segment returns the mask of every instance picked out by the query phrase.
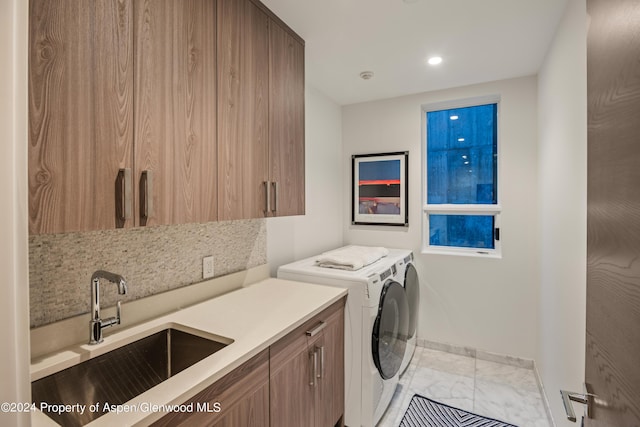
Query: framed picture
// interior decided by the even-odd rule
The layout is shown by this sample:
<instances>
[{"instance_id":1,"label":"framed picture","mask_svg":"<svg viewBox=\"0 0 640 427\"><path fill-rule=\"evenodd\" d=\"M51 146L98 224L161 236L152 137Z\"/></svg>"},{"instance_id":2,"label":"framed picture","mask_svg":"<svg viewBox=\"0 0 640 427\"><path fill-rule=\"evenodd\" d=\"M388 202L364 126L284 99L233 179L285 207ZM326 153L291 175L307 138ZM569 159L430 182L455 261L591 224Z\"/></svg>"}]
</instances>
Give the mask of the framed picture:
<instances>
[{"instance_id":1,"label":"framed picture","mask_svg":"<svg viewBox=\"0 0 640 427\"><path fill-rule=\"evenodd\" d=\"M387 153L352 155L352 225L379 225L408 226L408 200L407 193L408 171L408 152L397 152L393 153Z\"/></svg>"}]
</instances>

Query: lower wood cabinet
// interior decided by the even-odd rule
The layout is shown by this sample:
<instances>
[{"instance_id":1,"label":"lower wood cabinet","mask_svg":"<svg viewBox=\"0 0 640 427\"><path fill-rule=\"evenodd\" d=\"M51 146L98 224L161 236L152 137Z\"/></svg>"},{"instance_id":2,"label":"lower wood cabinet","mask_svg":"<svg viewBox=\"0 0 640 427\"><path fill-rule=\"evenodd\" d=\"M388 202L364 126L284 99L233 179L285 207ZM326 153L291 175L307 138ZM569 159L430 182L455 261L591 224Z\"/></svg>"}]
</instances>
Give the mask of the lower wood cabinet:
<instances>
[{"instance_id":1,"label":"lower wood cabinet","mask_svg":"<svg viewBox=\"0 0 640 427\"><path fill-rule=\"evenodd\" d=\"M286 336L271 347L270 378L270 425L281 427L297 427L301 426L320 427L343 426L344 402L344 301L342 299Z\"/></svg>"},{"instance_id":2,"label":"lower wood cabinet","mask_svg":"<svg viewBox=\"0 0 640 427\"><path fill-rule=\"evenodd\" d=\"M195 408L209 408L212 412L194 411L167 414L152 426L165 426L268 427L328 427L343 426L344 402L344 309L345 299L341 299L299 327L271 346L184 403L193 404Z\"/></svg>"}]
</instances>

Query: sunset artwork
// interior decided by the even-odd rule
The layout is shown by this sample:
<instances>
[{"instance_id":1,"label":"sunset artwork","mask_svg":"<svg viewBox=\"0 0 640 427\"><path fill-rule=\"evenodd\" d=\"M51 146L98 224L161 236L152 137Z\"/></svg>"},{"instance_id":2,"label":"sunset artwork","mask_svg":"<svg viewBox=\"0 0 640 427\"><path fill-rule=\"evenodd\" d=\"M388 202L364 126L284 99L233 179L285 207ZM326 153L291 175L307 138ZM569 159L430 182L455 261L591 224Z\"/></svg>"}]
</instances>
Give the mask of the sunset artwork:
<instances>
[{"instance_id":1,"label":"sunset artwork","mask_svg":"<svg viewBox=\"0 0 640 427\"><path fill-rule=\"evenodd\" d=\"M401 210L400 205L401 200L400 177L400 160L384 160L380 161L363 162L359 164L359 214L372 214L376 215L383 214L399 215Z\"/></svg>"},{"instance_id":2,"label":"sunset artwork","mask_svg":"<svg viewBox=\"0 0 640 427\"><path fill-rule=\"evenodd\" d=\"M400 153L387 153L356 155L352 156L353 179L352 224L389 225L408 226L407 205L407 180L408 174L407 165L408 153L402 152Z\"/></svg>"}]
</instances>

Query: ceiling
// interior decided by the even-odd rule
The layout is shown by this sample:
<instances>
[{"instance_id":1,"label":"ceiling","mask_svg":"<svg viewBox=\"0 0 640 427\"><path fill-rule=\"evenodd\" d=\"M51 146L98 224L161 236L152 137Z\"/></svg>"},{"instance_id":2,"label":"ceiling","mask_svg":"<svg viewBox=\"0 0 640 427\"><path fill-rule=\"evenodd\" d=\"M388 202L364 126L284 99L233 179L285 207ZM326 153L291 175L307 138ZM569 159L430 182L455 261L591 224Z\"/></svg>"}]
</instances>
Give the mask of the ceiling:
<instances>
[{"instance_id":1,"label":"ceiling","mask_svg":"<svg viewBox=\"0 0 640 427\"><path fill-rule=\"evenodd\" d=\"M465 85L537 74L564 10L565 0L261 0L275 13L291 26L306 42L306 81L342 106L349 104ZM442 56L444 62L434 67L426 64L426 59L434 55ZM359 77L361 71L374 71L374 77L368 81Z\"/></svg>"}]
</instances>

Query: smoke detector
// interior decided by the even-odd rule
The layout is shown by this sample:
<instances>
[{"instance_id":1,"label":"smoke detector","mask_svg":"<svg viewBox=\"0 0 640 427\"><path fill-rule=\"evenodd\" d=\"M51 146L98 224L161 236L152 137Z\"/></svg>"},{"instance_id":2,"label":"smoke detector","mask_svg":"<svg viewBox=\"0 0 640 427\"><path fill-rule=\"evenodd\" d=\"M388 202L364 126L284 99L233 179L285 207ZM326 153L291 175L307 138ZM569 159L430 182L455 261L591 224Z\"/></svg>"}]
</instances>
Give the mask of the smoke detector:
<instances>
[{"instance_id":1,"label":"smoke detector","mask_svg":"<svg viewBox=\"0 0 640 427\"><path fill-rule=\"evenodd\" d=\"M371 71L364 71L360 73L360 77L364 80L368 80L372 78L374 75L375 74Z\"/></svg>"}]
</instances>

